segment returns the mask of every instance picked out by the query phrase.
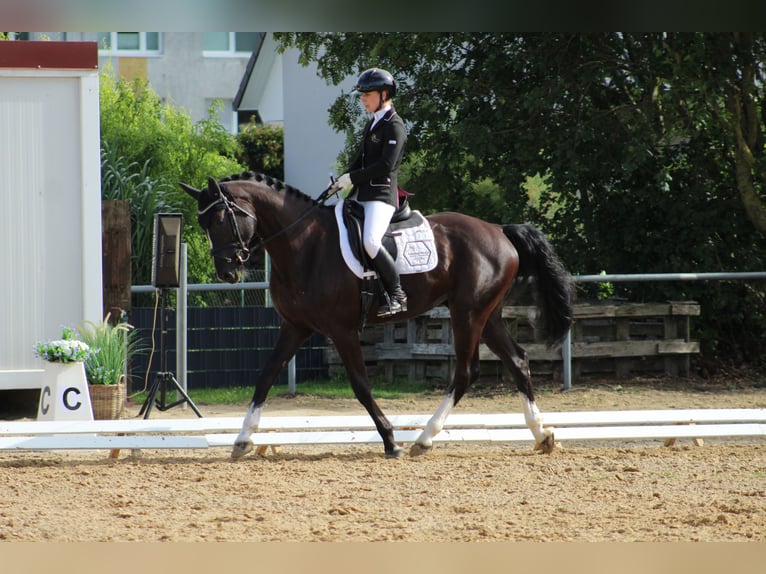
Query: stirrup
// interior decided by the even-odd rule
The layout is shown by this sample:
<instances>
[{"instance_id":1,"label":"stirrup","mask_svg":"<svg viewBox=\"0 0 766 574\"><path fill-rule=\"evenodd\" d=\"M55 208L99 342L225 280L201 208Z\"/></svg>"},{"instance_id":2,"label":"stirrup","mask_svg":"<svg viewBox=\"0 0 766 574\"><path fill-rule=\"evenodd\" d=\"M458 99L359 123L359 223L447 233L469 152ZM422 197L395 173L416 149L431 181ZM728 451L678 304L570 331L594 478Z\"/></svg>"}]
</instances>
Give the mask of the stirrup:
<instances>
[{"instance_id":1,"label":"stirrup","mask_svg":"<svg viewBox=\"0 0 766 574\"><path fill-rule=\"evenodd\" d=\"M377 313L377 317L388 317L403 312L407 312L407 302L406 295L403 299L391 298L388 293L384 293L385 302L379 306Z\"/></svg>"}]
</instances>

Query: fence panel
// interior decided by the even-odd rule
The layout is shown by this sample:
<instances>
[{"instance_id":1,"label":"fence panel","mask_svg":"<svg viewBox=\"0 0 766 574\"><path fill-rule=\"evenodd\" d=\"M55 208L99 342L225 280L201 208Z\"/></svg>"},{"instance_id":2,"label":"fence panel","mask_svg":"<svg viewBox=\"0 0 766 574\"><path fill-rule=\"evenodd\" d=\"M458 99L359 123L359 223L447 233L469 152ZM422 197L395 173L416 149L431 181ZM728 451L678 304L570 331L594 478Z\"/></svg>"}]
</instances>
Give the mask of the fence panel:
<instances>
[{"instance_id":1,"label":"fence panel","mask_svg":"<svg viewBox=\"0 0 766 574\"><path fill-rule=\"evenodd\" d=\"M187 388L192 390L202 388L224 388L238 386L251 386L257 373L261 369L275 345L280 320L274 308L254 307L221 307L189 308L187 312ZM132 391L142 389L150 354L154 308L134 307L131 312L131 321L138 333L139 345L145 352L137 356L131 363ZM328 378L328 371L324 355L327 343L323 336L315 333L301 348L296 356L296 382ZM175 310L168 309L166 344L168 370L174 371L176 363L176 323ZM150 377L160 370L160 348L159 317L155 333L155 352L152 358ZM286 385L287 375L284 371L278 383Z\"/></svg>"},{"instance_id":2,"label":"fence panel","mask_svg":"<svg viewBox=\"0 0 766 574\"><path fill-rule=\"evenodd\" d=\"M672 375L688 375L691 355L699 353L699 343L690 339L689 318L700 314L699 304L692 301L658 303L584 303L574 305L572 352L575 362L575 376L598 374L622 378L641 373L664 373ZM454 363L454 352L449 311L446 307L437 307L418 317L409 320L367 327L363 334L365 363L371 375L381 375L389 381L397 377L449 380ZM535 309L527 306L508 306L503 308L503 317L512 336L528 353L536 375L546 374L558 379L562 378L562 350L551 349L536 341L530 318ZM482 343L478 349L484 375L502 377L504 370L497 356ZM331 375L342 366L337 351L330 344L327 358Z\"/></svg>"},{"instance_id":3,"label":"fence panel","mask_svg":"<svg viewBox=\"0 0 766 574\"><path fill-rule=\"evenodd\" d=\"M513 337L523 343L538 372L553 374L555 379L563 376L565 390L571 386L573 358L575 375L600 370L622 377L637 372L650 370L672 374L689 374L690 355L699 353L699 343L690 340L689 316L699 315L699 306L694 302L661 303L654 309L623 303L618 308L605 304L576 310L574 332L569 334L561 351L552 351L532 341L532 330L526 320L527 307L505 308L504 317ZM205 333L193 334L187 355L201 353L188 376L190 388L252 384L252 371L257 370L275 343L278 319L273 309L259 306L267 302L266 283L261 281L234 286L221 284L188 285L190 297L198 297L197 291L220 292L224 300L207 309L213 316L206 319ZM377 331L367 329L363 335L363 356L371 374L383 374L388 381L396 375L412 378L447 378L452 368L453 354L447 308L437 308L405 324L391 323ZM336 351L324 337L315 334L301 349L296 358L296 380L320 379L337 373L339 363ZM572 278L577 282L685 281L754 280L766 279L766 272L722 273L686 273L619 275L577 275ZM140 330L143 344L148 348L152 321L152 308L134 307L131 320ZM495 356L482 346L480 350L484 375L490 375L493 370L501 377L502 369ZM170 311L167 365L175 365L175 313ZM246 324L235 323L236 333L226 332L224 320L215 314L222 309L240 318L250 318ZM132 369L133 382L144 379L147 356L135 359ZM152 286L132 286L133 294L151 293ZM216 370L206 373L203 369L213 363ZM154 357L153 370L157 370L160 358ZM187 331L198 329L191 319ZM243 311L254 306L262 311ZM211 357L204 358L204 354L218 352Z\"/></svg>"}]
</instances>

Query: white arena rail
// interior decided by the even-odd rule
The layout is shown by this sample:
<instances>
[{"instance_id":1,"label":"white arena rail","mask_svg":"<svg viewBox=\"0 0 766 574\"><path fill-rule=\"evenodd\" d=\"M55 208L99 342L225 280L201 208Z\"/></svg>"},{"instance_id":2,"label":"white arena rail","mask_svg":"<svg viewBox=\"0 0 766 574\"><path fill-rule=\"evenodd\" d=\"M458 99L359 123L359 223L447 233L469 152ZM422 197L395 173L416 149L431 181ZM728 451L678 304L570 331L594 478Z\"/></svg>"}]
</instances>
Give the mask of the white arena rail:
<instances>
[{"instance_id":1,"label":"white arena rail","mask_svg":"<svg viewBox=\"0 0 766 574\"><path fill-rule=\"evenodd\" d=\"M129 419L98 421L30 421L14 422L0 421L0 450L191 449L232 446L242 424L242 416L186 419ZM555 427L556 441L665 439L667 444L678 438L741 437L766 437L766 409L679 409L661 410L551 412L543 414L544 425ZM311 444L357 444L382 442L370 418L365 415L348 416L302 416L262 417L259 432L251 436L255 446ZM533 442L532 434L527 428L522 414L455 414L448 416L444 430L433 439L438 442ZM431 415L390 415L397 442L413 443Z\"/></svg>"}]
</instances>

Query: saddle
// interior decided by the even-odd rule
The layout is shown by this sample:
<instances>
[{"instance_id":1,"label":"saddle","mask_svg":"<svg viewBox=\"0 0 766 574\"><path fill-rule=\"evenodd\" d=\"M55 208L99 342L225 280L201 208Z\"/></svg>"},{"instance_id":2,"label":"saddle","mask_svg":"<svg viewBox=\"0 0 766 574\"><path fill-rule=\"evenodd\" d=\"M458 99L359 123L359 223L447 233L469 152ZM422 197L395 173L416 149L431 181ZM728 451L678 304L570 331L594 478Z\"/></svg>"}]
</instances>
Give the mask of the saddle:
<instances>
[{"instance_id":1,"label":"saddle","mask_svg":"<svg viewBox=\"0 0 766 574\"><path fill-rule=\"evenodd\" d=\"M350 247L353 253L362 264L365 270L373 269L370 259L363 246L362 232L364 223L364 209L360 202L352 200L345 200L343 207L343 220L347 230ZM421 225L424 217L418 212L413 212L405 198L393 215L387 231L381 243L395 261L397 259L398 251L394 237L400 230Z\"/></svg>"}]
</instances>

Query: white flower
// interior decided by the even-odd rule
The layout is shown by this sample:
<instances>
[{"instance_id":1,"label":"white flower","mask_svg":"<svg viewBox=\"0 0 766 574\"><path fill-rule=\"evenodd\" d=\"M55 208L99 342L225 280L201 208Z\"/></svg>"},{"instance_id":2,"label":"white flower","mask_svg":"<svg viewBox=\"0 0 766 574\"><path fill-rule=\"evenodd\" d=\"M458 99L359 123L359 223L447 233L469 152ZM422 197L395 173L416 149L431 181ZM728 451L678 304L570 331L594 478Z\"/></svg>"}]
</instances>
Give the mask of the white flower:
<instances>
[{"instance_id":1,"label":"white flower","mask_svg":"<svg viewBox=\"0 0 766 574\"><path fill-rule=\"evenodd\" d=\"M35 350L37 356L51 362L62 362L64 363L85 361L90 353L90 349L88 345L82 341L71 339L60 339L51 341L44 343L37 343Z\"/></svg>"}]
</instances>

